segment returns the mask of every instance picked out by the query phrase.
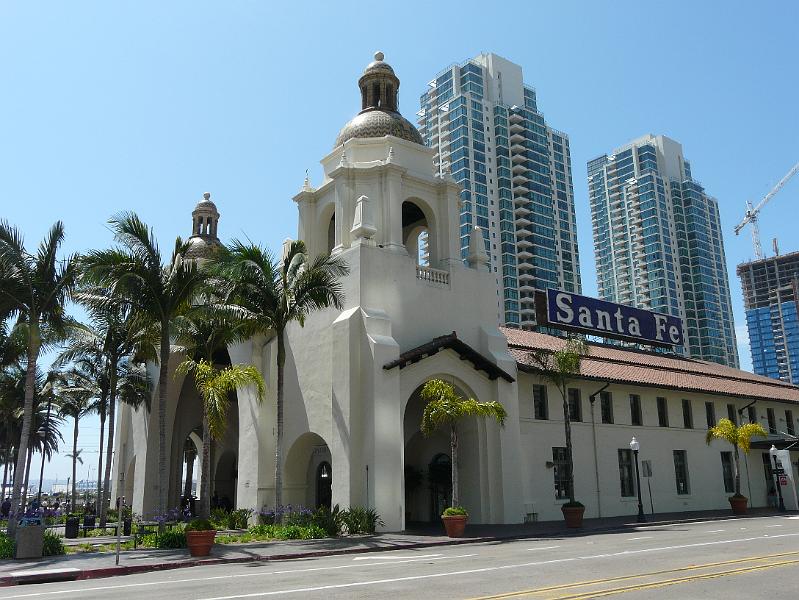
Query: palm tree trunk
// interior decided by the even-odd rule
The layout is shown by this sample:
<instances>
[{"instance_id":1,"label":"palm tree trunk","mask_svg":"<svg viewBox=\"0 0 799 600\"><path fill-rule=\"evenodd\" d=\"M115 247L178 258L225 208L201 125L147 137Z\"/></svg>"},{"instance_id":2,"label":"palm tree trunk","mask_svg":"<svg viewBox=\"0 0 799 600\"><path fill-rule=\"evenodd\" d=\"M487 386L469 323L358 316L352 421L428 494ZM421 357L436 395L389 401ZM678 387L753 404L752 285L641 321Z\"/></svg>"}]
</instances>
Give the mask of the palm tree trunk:
<instances>
[{"instance_id":1,"label":"palm tree trunk","mask_svg":"<svg viewBox=\"0 0 799 600\"><path fill-rule=\"evenodd\" d=\"M108 422L108 436L106 454L105 470L100 511L100 526L105 527L106 523L107 509L109 505L110 484L113 450L115 426L115 410L117 390L117 372L118 362L116 358L112 357L109 367L110 371L109 376ZM99 449L102 456L102 442ZM120 468L118 459L118 468Z\"/></svg>"},{"instance_id":2,"label":"palm tree trunk","mask_svg":"<svg viewBox=\"0 0 799 600\"><path fill-rule=\"evenodd\" d=\"M210 515L210 454L211 440L209 423L207 410L204 405L203 410L202 437L202 458L200 480L201 478L199 517L204 519L208 519Z\"/></svg>"},{"instance_id":3,"label":"palm tree trunk","mask_svg":"<svg viewBox=\"0 0 799 600\"><path fill-rule=\"evenodd\" d=\"M458 441L455 423L451 424L451 438L450 442L451 448L451 471L452 499L451 506L456 507L460 506L459 499L458 461Z\"/></svg>"},{"instance_id":4,"label":"palm tree trunk","mask_svg":"<svg viewBox=\"0 0 799 600\"><path fill-rule=\"evenodd\" d=\"M7 484L8 478L7 480L9 466L9 462L10 458L5 455L3 475L2 492L0 495L0 501L3 501L5 498Z\"/></svg>"},{"instance_id":5,"label":"palm tree trunk","mask_svg":"<svg viewBox=\"0 0 799 600\"><path fill-rule=\"evenodd\" d=\"M8 521L8 534L13 538L16 532L18 508L20 504L22 488L22 481L18 474L24 473L28 454L29 436L31 426L35 388L35 377L40 344L37 317L29 314L29 339L27 359L25 389L22 426L18 452L12 496L11 514Z\"/></svg>"},{"instance_id":6,"label":"palm tree trunk","mask_svg":"<svg viewBox=\"0 0 799 600\"><path fill-rule=\"evenodd\" d=\"M735 445L734 450L735 488L735 495L737 496L741 494L740 489L740 474L739 453L739 449L737 445Z\"/></svg>"},{"instance_id":7,"label":"palm tree trunk","mask_svg":"<svg viewBox=\"0 0 799 600\"><path fill-rule=\"evenodd\" d=\"M158 465L158 514L163 516L166 512L167 497L168 493L167 470L166 425L166 415L168 376L168 363L170 354L169 321L163 320L161 326L159 385L158 416L158 438L159 442Z\"/></svg>"},{"instance_id":8,"label":"palm tree trunk","mask_svg":"<svg viewBox=\"0 0 799 600\"><path fill-rule=\"evenodd\" d=\"M30 470L33 456L34 452L34 447L30 445L29 449L25 469L24 487L26 495L25 496L25 501L27 498L27 494L29 483Z\"/></svg>"},{"instance_id":9,"label":"palm tree trunk","mask_svg":"<svg viewBox=\"0 0 799 600\"><path fill-rule=\"evenodd\" d=\"M71 512L74 513L76 509L76 481L77 455L77 450L79 431L79 418L76 416L74 420L73 438L72 461L72 503Z\"/></svg>"},{"instance_id":10,"label":"palm tree trunk","mask_svg":"<svg viewBox=\"0 0 799 600\"><path fill-rule=\"evenodd\" d=\"M280 508L282 505L282 484L283 480L282 465L282 453L284 421L284 388L285 350L284 331L279 331L277 335L278 352L277 357L277 432L275 450L275 517L276 521L281 520L279 516L281 513Z\"/></svg>"},{"instance_id":11,"label":"palm tree trunk","mask_svg":"<svg viewBox=\"0 0 799 600\"><path fill-rule=\"evenodd\" d=\"M102 500L101 491L103 468L103 454L102 449L104 444L105 436L106 414L106 409L101 401L100 414L101 427L100 430L100 437L98 457L98 478L97 487L96 510L96 514L99 514Z\"/></svg>"},{"instance_id":12,"label":"palm tree trunk","mask_svg":"<svg viewBox=\"0 0 799 600\"><path fill-rule=\"evenodd\" d=\"M573 463L572 442L571 431L570 414L568 402L568 392L565 385L560 391L563 399L564 423L566 446L566 450L568 486L569 502L572 505L575 501L573 467Z\"/></svg>"}]
</instances>

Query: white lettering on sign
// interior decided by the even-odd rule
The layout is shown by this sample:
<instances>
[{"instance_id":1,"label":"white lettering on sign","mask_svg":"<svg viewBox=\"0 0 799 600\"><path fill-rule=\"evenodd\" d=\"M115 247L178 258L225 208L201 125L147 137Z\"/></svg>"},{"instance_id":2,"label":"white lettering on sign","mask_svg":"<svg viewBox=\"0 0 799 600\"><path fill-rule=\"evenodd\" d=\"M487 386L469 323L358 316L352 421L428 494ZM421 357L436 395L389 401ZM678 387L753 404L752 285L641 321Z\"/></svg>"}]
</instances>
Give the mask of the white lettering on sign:
<instances>
[{"instance_id":1,"label":"white lettering on sign","mask_svg":"<svg viewBox=\"0 0 799 600\"><path fill-rule=\"evenodd\" d=\"M656 339L659 341L663 341L663 334L665 330L667 322L667 319L664 315L654 314L655 321L656 327Z\"/></svg>"},{"instance_id":2,"label":"white lettering on sign","mask_svg":"<svg viewBox=\"0 0 799 600\"><path fill-rule=\"evenodd\" d=\"M559 310L557 315L560 322L568 323L572 321L574 314L571 305L571 297L565 294L558 294L556 297L556 304Z\"/></svg>"}]
</instances>

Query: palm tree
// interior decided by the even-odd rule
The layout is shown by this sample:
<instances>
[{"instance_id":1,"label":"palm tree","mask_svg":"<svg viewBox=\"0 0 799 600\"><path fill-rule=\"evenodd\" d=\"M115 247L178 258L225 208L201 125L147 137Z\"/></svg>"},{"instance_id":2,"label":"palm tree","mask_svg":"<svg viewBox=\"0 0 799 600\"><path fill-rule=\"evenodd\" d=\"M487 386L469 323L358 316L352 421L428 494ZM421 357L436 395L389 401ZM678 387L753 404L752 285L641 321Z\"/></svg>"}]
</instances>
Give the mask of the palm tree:
<instances>
[{"instance_id":1,"label":"palm tree","mask_svg":"<svg viewBox=\"0 0 799 600\"><path fill-rule=\"evenodd\" d=\"M501 403L495 401L487 402L480 402L471 398L465 398L457 394L453 385L439 379L434 379L427 382L423 387L420 396L425 403L421 426L422 433L426 436L430 436L440 428L448 428L450 433L451 461L452 496L451 506L459 507L458 458L458 447L457 424L460 420L469 417L485 417L494 418L502 427L507 414Z\"/></svg>"},{"instance_id":2,"label":"palm tree","mask_svg":"<svg viewBox=\"0 0 799 600\"><path fill-rule=\"evenodd\" d=\"M110 293L109 303L121 299L129 304L133 318L157 328L159 337L158 426L158 510L161 515L166 511L168 487L167 477L166 412L169 383L169 364L172 321L178 316L188 311L206 275L195 261L184 258L189 246L179 236L175 241L171 258L165 265L153 231L133 213L124 213L113 217L110 221L118 246L113 249L92 251L84 257L83 264L87 281L108 289Z\"/></svg>"},{"instance_id":3,"label":"palm tree","mask_svg":"<svg viewBox=\"0 0 799 600\"><path fill-rule=\"evenodd\" d=\"M579 374L582 357L589 353L589 348L585 342L577 338L569 338L563 347L553 352L547 351L532 352L531 356L535 362L542 377L555 385L562 397L566 448L566 463L569 499L567 507L583 506L575 500L574 483L573 452L571 430L571 423L568 396L568 385L573 378Z\"/></svg>"},{"instance_id":4,"label":"palm tree","mask_svg":"<svg viewBox=\"0 0 799 600\"><path fill-rule=\"evenodd\" d=\"M709 428L706 434L706 442L709 446L714 439L718 439L726 441L733 446L735 487L735 497L741 497L740 486L740 464L739 449L748 455L751 445L751 440L753 436L766 437L767 433L763 427L758 423L746 423L737 425L727 418L721 418L716 425Z\"/></svg>"},{"instance_id":5,"label":"palm tree","mask_svg":"<svg viewBox=\"0 0 799 600\"><path fill-rule=\"evenodd\" d=\"M120 377L127 368L125 363L130 360L148 360L157 358L156 345L158 341L156 329L134 315L129 303L116 298L109 299L109 290L88 288L80 290L75 296L78 301L90 311L90 325L74 328L68 344L58 359L62 361L88 360L104 384L98 408L101 419L100 448L98 470L98 511L101 527L105 526L109 502L111 471L114 443L115 415ZM104 472L102 450L106 417L109 423Z\"/></svg>"},{"instance_id":6,"label":"palm tree","mask_svg":"<svg viewBox=\"0 0 799 600\"><path fill-rule=\"evenodd\" d=\"M275 508L282 506L282 464L284 421L284 374L286 358L285 341L285 329L295 321L302 327L310 312L330 307L342 309L344 298L340 278L348 274L349 268L340 258L322 254L314 259L308 258L305 244L301 241L293 241L284 247L284 255L281 261L274 260L269 252L260 246L235 240L229 248L224 248L217 254L215 272L221 276L223 283L220 287L228 301L240 306L252 332L277 338L277 400L275 462Z\"/></svg>"},{"instance_id":7,"label":"palm tree","mask_svg":"<svg viewBox=\"0 0 799 600\"><path fill-rule=\"evenodd\" d=\"M97 409L92 401L96 396L97 389L86 373L77 368L64 374L64 383L61 393L62 400L59 411L62 416L67 416L73 418L73 441L71 457L72 461L72 494L71 513L76 511L76 481L77 463L79 455L78 444L80 419Z\"/></svg>"},{"instance_id":8,"label":"palm tree","mask_svg":"<svg viewBox=\"0 0 799 600\"><path fill-rule=\"evenodd\" d=\"M194 441L188 437L184 442L183 455L186 466L186 477L184 485L183 497L187 501L191 496L192 492L193 472L193 468L197 455L197 450Z\"/></svg>"},{"instance_id":9,"label":"palm tree","mask_svg":"<svg viewBox=\"0 0 799 600\"><path fill-rule=\"evenodd\" d=\"M201 481L199 516L206 519L210 514L210 456L211 440L220 440L226 427L228 404L228 395L239 387L247 385L256 385L258 401L262 399L264 392L264 383L261 375L256 368L250 365L233 365L219 369L214 363L215 354L229 345L247 338L250 334L251 328L249 323L240 319L230 306L212 304L214 297L208 294L204 305L195 307L188 315L179 318L175 321L178 348L189 356L178 367L177 372L184 374L193 373L196 386L203 403Z\"/></svg>"},{"instance_id":10,"label":"palm tree","mask_svg":"<svg viewBox=\"0 0 799 600\"><path fill-rule=\"evenodd\" d=\"M3 220L0 224L0 320L5 320L7 316L14 314L27 325L26 371L22 431L19 442L12 497L12 511L18 511L23 481L19 475L24 472L29 442L27 434L30 430L33 416L37 363L43 344L43 329L58 332L66 325L65 306L72 296L77 272L75 259L72 255L59 260L58 253L64 238L64 228L60 221L54 224L34 255L26 251L20 231ZM17 518L9 518L9 533L13 536L17 523Z\"/></svg>"}]
</instances>

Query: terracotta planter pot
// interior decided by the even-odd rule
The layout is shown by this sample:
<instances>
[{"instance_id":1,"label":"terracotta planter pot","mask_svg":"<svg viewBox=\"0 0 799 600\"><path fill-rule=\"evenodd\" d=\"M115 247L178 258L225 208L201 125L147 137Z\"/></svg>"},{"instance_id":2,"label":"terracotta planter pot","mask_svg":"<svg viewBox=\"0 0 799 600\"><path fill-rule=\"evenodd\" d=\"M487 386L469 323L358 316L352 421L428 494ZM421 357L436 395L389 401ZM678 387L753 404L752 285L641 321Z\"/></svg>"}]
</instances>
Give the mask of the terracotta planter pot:
<instances>
[{"instance_id":1,"label":"terracotta planter pot","mask_svg":"<svg viewBox=\"0 0 799 600\"><path fill-rule=\"evenodd\" d=\"M441 516L448 537L455 538L461 537L463 536L468 517L464 515L455 515L451 516Z\"/></svg>"},{"instance_id":2,"label":"terracotta planter pot","mask_svg":"<svg viewBox=\"0 0 799 600\"><path fill-rule=\"evenodd\" d=\"M566 523L567 528L582 528L583 516L585 509L583 506L573 506L571 507L564 505L560 507Z\"/></svg>"},{"instance_id":3,"label":"terracotta planter pot","mask_svg":"<svg viewBox=\"0 0 799 600\"><path fill-rule=\"evenodd\" d=\"M734 515L742 515L747 514L747 510L748 498L741 496L733 496L728 498Z\"/></svg>"},{"instance_id":4,"label":"terracotta planter pot","mask_svg":"<svg viewBox=\"0 0 799 600\"><path fill-rule=\"evenodd\" d=\"M216 533L216 530L211 530L207 531L187 531L185 532L187 543L191 556L195 557L208 556L213 545Z\"/></svg>"}]
</instances>

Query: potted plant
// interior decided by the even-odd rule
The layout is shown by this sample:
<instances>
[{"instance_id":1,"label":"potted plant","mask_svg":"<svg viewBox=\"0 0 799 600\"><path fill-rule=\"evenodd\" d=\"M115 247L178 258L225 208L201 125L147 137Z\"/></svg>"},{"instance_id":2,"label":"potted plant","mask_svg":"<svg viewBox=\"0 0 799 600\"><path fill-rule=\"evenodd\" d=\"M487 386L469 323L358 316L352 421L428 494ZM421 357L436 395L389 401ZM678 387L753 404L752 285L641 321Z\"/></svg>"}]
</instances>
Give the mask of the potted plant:
<instances>
[{"instance_id":1,"label":"potted plant","mask_svg":"<svg viewBox=\"0 0 799 600\"><path fill-rule=\"evenodd\" d=\"M465 528L468 518L468 513L463 507L457 506L445 508L441 517L448 537L455 538L462 537L464 533Z\"/></svg>"},{"instance_id":2,"label":"potted plant","mask_svg":"<svg viewBox=\"0 0 799 600\"><path fill-rule=\"evenodd\" d=\"M562 396L566 450L566 464L569 501L560 507L568 528L581 528L585 506L576 500L574 492L574 477L570 411L568 397L568 385L571 379L580 373L580 365L582 357L588 353L588 345L583 341L576 338L569 338L563 347L555 351L542 351L533 353L532 357L537 364L537 369L541 372L541 376L555 385Z\"/></svg>"},{"instance_id":3,"label":"potted plant","mask_svg":"<svg viewBox=\"0 0 799 600\"><path fill-rule=\"evenodd\" d=\"M468 516L466 510L459 506L458 473L458 441L456 424L460 420L469 416L493 417L502 427L507 414L501 403L495 401L481 402L458 395L453 385L439 379L434 379L427 382L422 388L421 397L426 403L422 417L421 430L426 437L441 427L450 428L452 500L451 507L446 509L442 516L448 537L458 537L462 535ZM448 524L454 516L460 523L460 529L451 534Z\"/></svg>"},{"instance_id":4,"label":"potted plant","mask_svg":"<svg viewBox=\"0 0 799 600\"><path fill-rule=\"evenodd\" d=\"M215 540L216 531L210 521L198 518L191 521L185 526L186 542L192 557L208 556Z\"/></svg>"},{"instance_id":5,"label":"potted plant","mask_svg":"<svg viewBox=\"0 0 799 600\"><path fill-rule=\"evenodd\" d=\"M733 446L735 489L735 493L729 499L733 514L738 515L746 514L748 501L747 497L741 494L740 487L739 448L748 454L751 446L751 438L755 436L766 437L768 432L758 423L749 423L737 425L727 418L723 418L714 426L709 428L706 435L706 441L708 445L715 439L725 440Z\"/></svg>"}]
</instances>

